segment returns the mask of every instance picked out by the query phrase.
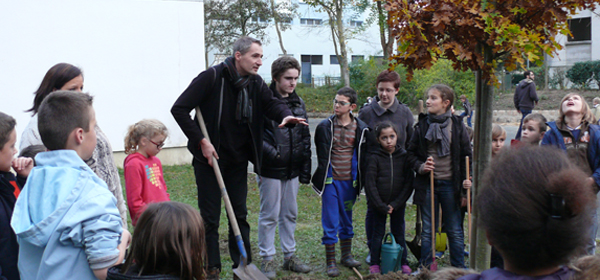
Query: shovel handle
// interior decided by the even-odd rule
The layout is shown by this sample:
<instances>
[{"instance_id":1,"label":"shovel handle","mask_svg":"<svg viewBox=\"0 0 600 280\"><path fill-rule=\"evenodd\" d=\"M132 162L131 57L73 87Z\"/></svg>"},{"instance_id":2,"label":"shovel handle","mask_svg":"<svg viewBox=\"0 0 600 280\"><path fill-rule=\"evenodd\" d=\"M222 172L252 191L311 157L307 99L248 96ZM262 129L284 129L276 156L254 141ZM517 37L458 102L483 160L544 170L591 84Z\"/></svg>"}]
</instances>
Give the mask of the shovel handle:
<instances>
[{"instance_id":1,"label":"shovel handle","mask_svg":"<svg viewBox=\"0 0 600 280\"><path fill-rule=\"evenodd\" d=\"M232 229L236 239L236 242L244 263L245 264L247 259L247 255L242 237L239 228L235 214L229 198L219 166L216 157L212 154L212 166L221 192ZM204 120L199 107L196 107L196 116L205 139L207 139L209 143L211 142L206 127Z\"/></svg>"},{"instance_id":2,"label":"shovel handle","mask_svg":"<svg viewBox=\"0 0 600 280\"><path fill-rule=\"evenodd\" d=\"M471 228L472 224L471 217L471 188L467 189L467 200L468 220L468 234L469 242L471 242ZM471 178L470 177L470 163L469 158L470 157L466 156L466 171L467 179Z\"/></svg>"},{"instance_id":3,"label":"shovel handle","mask_svg":"<svg viewBox=\"0 0 600 280\"><path fill-rule=\"evenodd\" d=\"M434 187L434 174L433 169L430 173L430 187L431 195L430 193L431 207L431 231L432 237L431 235L432 257L433 263L437 262L436 261L435 256L435 225L436 227L435 218L435 208Z\"/></svg>"}]
</instances>

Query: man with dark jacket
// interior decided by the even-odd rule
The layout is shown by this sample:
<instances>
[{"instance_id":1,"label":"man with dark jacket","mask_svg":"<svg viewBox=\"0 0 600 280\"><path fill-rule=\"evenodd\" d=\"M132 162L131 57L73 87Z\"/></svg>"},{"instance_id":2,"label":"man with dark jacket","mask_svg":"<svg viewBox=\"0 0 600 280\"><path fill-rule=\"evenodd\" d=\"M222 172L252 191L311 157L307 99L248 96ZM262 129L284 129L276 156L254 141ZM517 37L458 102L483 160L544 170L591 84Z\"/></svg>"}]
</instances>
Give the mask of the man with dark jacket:
<instances>
[{"instance_id":1,"label":"man with dark jacket","mask_svg":"<svg viewBox=\"0 0 600 280\"><path fill-rule=\"evenodd\" d=\"M218 279L221 268L218 231L221 208L221 193L212 166L212 157L219 159L219 165L244 243L249 263L251 262L251 254L249 237L250 227L247 221L247 165L250 160L260 170L262 154L264 116L281 123L280 126L299 123L306 124L304 119L294 117L284 102L276 98L257 72L262 63L263 52L260 40L249 37L242 37L233 44L233 56L229 57L221 64L214 66L199 74L177 100L170 111L188 139L188 148L194 157L193 162L198 192L198 205L205 224L205 230L207 253L207 279ZM211 142L202 134L197 120L190 119L190 114L198 105L206 124ZM229 233L229 249L234 268L239 265L240 255L231 227Z\"/></svg>"},{"instance_id":2,"label":"man with dark jacket","mask_svg":"<svg viewBox=\"0 0 600 280\"><path fill-rule=\"evenodd\" d=\"M522 118L515 139L520 140L521 136L521 131L523 123L523 119L529 114L532 113L533 107L537 104L539 100L536 91L536 86L534 82L535 76L532 71L524 71L525 78L516 86L514 97L514 105L518 112L522 114Z\"/></svg>"},{"instance_id":3,"label":"man with dark jacket","mask_svg":"<svg viewBox=\"0 0 600 280\"><path fill-rule=\"evenodd\" d=\"M305 126L284 127L279 128L277 123L269 119L265 119L265 129L263 145L263 162L259 178L260 198L260 211L258 223L258 245L262 259L261 270L269 279L274 279L276 275L274 257L276 250L274 242L277 227L279 227L280 244L284 255L283 269L303 273L309 272L310 268L295 256L296 244L294 236L297 214L297 195L300 183L309 184L311 175L311 138L309 128ZM287 105L294 116L307 119L307 115L304 101L296 94L295 89L301 68L299 62L291 56L281 56L272 63L271 70L273 80L270 87L274 95L280 97Z\"/></svg>"}]
</instances>

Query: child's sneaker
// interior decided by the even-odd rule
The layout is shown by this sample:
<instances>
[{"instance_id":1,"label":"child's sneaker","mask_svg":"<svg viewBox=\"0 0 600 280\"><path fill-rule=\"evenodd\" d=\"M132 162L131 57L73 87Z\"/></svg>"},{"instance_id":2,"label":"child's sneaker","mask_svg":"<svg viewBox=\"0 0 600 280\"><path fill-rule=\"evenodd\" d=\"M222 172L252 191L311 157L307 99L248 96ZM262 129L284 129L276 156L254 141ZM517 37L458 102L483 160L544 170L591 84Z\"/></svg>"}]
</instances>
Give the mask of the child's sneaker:
<instances>
[{"instance_id":1,"label":"child's sneaker","mask_svg":"<svg viewBox=\"0 0 600 280\"><path fill-rule=\"evenodd\" d=\"M378 265L371 265L369 269L370 274L379 274L381 273L380 266Z\"/></svg>"},{"instance_id":2,"label":"child's sneaker","mask_svg":"<svg viewBox=\"0 0 600 280\"><path fill-rule=\"evenodd\" d=\"M436 252L435 255L436 259L440 259L444 257L444 252L440 251Z\"/></svg>"},{"instance_id":3,"label":"child's sneaker","mask_svg":"<svg viewBox=\"0 0 600 280\"><path fill-rule=\"evenodd\" d=\"M412 272L411 268L408 265L404 264L406 265L402 265L401 268L402 268L402 272L403 274L408 275L412 273Z\"/></svg>"}]
</instances>

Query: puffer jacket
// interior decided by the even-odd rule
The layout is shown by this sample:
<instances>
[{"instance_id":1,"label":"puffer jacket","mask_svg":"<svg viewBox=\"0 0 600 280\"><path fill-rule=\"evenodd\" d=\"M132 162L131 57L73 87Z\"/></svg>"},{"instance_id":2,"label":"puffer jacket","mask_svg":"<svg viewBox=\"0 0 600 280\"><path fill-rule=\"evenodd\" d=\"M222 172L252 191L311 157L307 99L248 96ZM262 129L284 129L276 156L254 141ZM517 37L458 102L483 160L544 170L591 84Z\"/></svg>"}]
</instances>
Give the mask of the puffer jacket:
<instances>
[{"instance_id":1,"label":"puffer jacket","mask_svg":"<svg viewBox=\"0 0 600 280\"><path fill-rule=\"evenodd\" d=\"M368 197L368 201L370 205L385 215L388 211L388 205L396 209L405 203L413 192L412 179L407 178L414 176L412 170L408 164L406 164L407 158L407 152L399 144L395 151L391 154L381 148L370 155L368 162L365 183L365 190Z\"/></svg>"},{"instance_id":2,"label":"puffer jacket","mask_svg":"<svg viewBox=\"0 0 600 280\"><path fill-rule=\"evenodd\" d=\"M331 164L330 160L333 141L333 127L335 115L332 115L327 119L320 122L315 131L314 143L317 150L318 165L311 179L314 190L320 195L323 193ZM353 174L355 181L355 185L358 195L364 185L364 176L363 174L366 170L367 138L370 130L367 124L358 118L354 118L357 122L357 126L354 147L354 155L352 160L356 162L357 168L356 173Z\"/></svg>"},{"instance_id":3,"label":"puffer jacket","mask_svg":"<svg viewBox=\"0 0 600 280\"><path fill-rule=\"evenodd\" d=\"M263 163L260 174L265 177L283 180L288 180L299 176L299 181L304 184L310 183L311 161L311 139L309 127L304 125L298 125L291 127L278 128L279 123L269 119L265 118L263 142ZM304 101L294 92L287 98L281 98L287 105L294 116L303 118L308 120ZM275 88L275 82L273 82L270 87L275 96L280 97Z\"/></svg>"}]
</instances>

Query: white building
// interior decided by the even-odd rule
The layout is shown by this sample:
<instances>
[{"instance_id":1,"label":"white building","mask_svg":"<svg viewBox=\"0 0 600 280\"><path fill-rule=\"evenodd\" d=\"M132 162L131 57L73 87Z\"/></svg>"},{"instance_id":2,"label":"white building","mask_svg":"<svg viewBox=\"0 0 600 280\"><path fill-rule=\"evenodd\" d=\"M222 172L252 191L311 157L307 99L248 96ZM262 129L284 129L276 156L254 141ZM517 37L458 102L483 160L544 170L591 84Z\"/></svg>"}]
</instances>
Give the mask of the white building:
<instances>
[{"instance_id":1,"label":"white building","mask_svg":"<svg viewBox=\"0 0 600 280\"><path fill-rule=\"evenodd\" d=\"M318 84L325 77L340 78L340 70L331 36L331 30L327 22L329 19L326 13L317 11L302 1L296 0L290 0L298 5L298 15L292 20L290 28L282 32L283 43L288 55L295 57L302 65L301 81L309 84L313 77ZM347 41L349 61L360 59L367 59L371 56L382 56L382 51L377 24L373 23L366 31ZM271 82L271 65L274 60L283 55L274 26L268 28L269 41L263 44L263 65L259 70L258 74L262 76L266 82ZM362 15L358 15L349 10L344 12L347 17L344 21L349 30L365 24L369 10ZM208 55L209 64L213 66L232 54L225 54L214 51Z\"/></svg>"},{"instance_id":2,"label":"white building","mask_svg":"<svg viewBox=\"0 0 600 280\"><path fill-rule=\"evenodd\" d=\"M547 57L547 62L549 69L548 74L550 78L558 71L565 71L576 63L585 61L600 60L600 8L597 8L596 11L584 10L579 12L568 20L569 28L573 36L571 38L561 34L556 36L557 42L565 47L554 57Z\"/></svg>"},{"instance_id":3,"label":"white building","mask_svg":"<svg viewBox=\"0 0 600 280\"><path fill-rule=\"evenodd\" d=\"M166 124L170 133L165 149L158 157L169 157L172 151L183 151L163 163L191 163L191 157L185 148L168 148L185 146L188 141L170 113L170 107L195 76L205 69L204 52L204 3L200 0L140 0L24 0L14 1L2 0L0 4L0 61L0 111L16 117L18 142L32 115L24 112L32 106L34 94L48 69L57 63L66 62L80 67L84 73L84 90L95 96L94 104L98 124L108 137L113 148L117 153L117 164L122 165L122 155L124 139L128 126L145 118L155 118Z\"/></svg>"}]
</instances>

